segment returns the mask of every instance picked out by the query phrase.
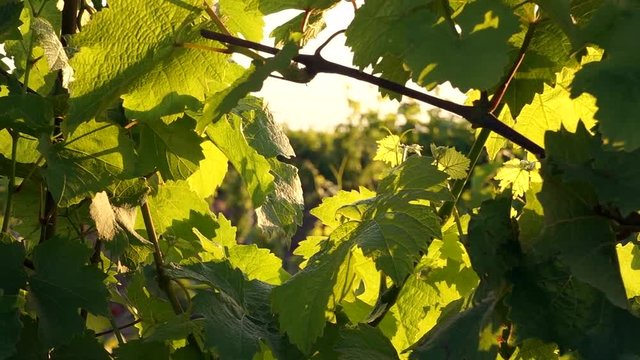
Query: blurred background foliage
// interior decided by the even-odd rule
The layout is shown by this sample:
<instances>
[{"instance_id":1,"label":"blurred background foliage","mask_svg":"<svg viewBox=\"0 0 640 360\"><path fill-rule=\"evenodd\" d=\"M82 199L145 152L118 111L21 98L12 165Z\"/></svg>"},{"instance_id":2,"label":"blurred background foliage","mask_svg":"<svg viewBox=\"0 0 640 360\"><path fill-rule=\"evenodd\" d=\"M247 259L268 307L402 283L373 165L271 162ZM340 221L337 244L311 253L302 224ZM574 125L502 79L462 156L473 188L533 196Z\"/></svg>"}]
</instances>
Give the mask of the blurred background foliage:
<instances>
[{"instance_id":1,"label":"blurred background foliage","mask_svg":"<svg viewBox=\"0 0 640 360\"><path fill-rule=\"evenodd\" d=\"M452 146L465 155L473 142L473 131L468 123L437 110L423 111L416 102L406 102L399 105L396 113L382 114L376 110L361 111L360 103L349 101L352 113L348 120L337 126L331 131L303 130L286 130L297 157L287 161L298 167L304 193L305 209L303 224L293 238L290 247L275 239L269 239L255 227L255 216L248 193L244 189L238 174L231 169L215 197L214 210L223 212L238 228L238 241L244 243L254 243L271 249L286 260L299 242L308 236L322 234L322 230L309 211L320 203L323 198L334 194L340 190L352 190L362 186L373 189L390 168L386 163L373 160L379 140L390 134L403 135L401 141L405 144L418 144L424 148L423 155L430 156L429 145L433 143L439 146ZM475 194L467 194L459 205L462 212L468 206L476 206L492 194L491 179L497 170L496 166L481 165L477 168L468 191ZM473 198L474 204L465 204L464 200Z\"/></svg>"}]
</instances>

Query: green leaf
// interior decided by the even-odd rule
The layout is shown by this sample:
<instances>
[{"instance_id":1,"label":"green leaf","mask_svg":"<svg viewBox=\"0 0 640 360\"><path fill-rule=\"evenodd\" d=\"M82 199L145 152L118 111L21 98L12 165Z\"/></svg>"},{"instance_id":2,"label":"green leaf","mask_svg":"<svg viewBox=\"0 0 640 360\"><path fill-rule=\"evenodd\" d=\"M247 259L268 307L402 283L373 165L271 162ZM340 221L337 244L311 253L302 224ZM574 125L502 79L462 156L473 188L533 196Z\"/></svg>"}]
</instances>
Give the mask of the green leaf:
<instances>
[{"instance_id":1,"label":"green leaf","mask_svg":"<svg viewBox=\"0 0 640 360\"><path fill-rule=\"evenodd\" d=\"M298 245L293 252L294 255L301 256L304 260L298 265L300 269L304 269L308 263L310 258L321 250L324 241L328 239L326 236L309 236L304 240L298 243Z\"/></svg>"},{"instance_id":2,"label":"green leaf","mask_svg":"<svg viewBox=\"0 0 640 360\"><path fill-rule=\"evenodd\" d=\"M538 199L538 195L542 187L542 183L534 183L526 194L526 203L518 220L519 230L519 241L523 252L528 253L532 251L538 238L544 227L544 211Z\"/></svg>"},{"instance_id":3,"label":"green leaf","mask_svg":"<svg viewBox=\"0 0 640 360\"><path fill-rule=\"evenodd\" d=\"M640 296L640 284L636 280L640 274L640 270L637 265L640 260L640 247L636 244L628 243L625 245L618 244L616 247L618 260L620 265L621 276L624 283L627 296L629 299Z\"/></svg>"},{"instance_id":4,"label":"green leaf","mask_svg":"<svg viewBox=\"0 0 640 360\"><path fill-rule=\"evenodd\" d=\"M444 149L438 148L437 154L433 154L434 158L438 165L438 170L445 172L453 179L462 179L466 178L470 163L470 160L452 147L445 147ZM432 147L432 153L434 152L434 147Z\"/></svg>"},{"instance_id":5,"label":"green leaf","mask_svg":"<svg viewBox=\"0 0 640 360\"><path fill-rule=\"evenodd\" d=\"M270 159L271 167L271 171L274 177L274 191L266 196L265 202L261 206L256 209L257 222L260 229L264 232L274 237L279 235L288 241L302 224L304 201L301 182L298 176L298 171L295 166L280 162L274 159Z\"/></svg>"},{"instance_id":6,"label":"green leaf","mask_svg":"<svg viewBox=\"0 0 640 360\"><path fill-rule=\"evenodd\" d=\"M232 33L237 33L242 34L244 38L250 40L258 42L263 38L263 32L264 22L262 18L262 14L259 9L259 1L251 0L252 1L240 0L221 0L217 5L217 9L221 15L227 29Z\"/></svg>"},{"instance_id":7,"label":"green leaf","mask_svg":"<svg viewBox=\"0 0 640 360\"><path fill-rule=\"evenodd\" d=\"M78 359L97 360L110 360L111 358L102 343L98 342L94 334L87 331L84 334L77 336L68 344L55 349L51 354L51 359L58 360L74 360Z\"/></svg>"},{"instance_id":8,"label":"green leaf","mask_svg":"<svg viewBox=\"0 0 640 360\"><path fill-rule=\"evenodd\" d=\"M442 316L447 313L448 309L455 301L468 296L476 287L478 283L478 278L474 272L463 245L460 243L454 225L443 236L443 240L434 239L430 245L426 255L422 258L404 284L395 303L380 324L381 329L392 341L396 349L403 350L418 341L422 335L434 327Z\"/></svg>"},{"instance_id":9,"label":"green leaf","mask_svg":"<svg viewBox=\"0 0 640 360\"><path fill-rule=\"evenodd\" d=\"M551 343L545 343L537 339L525 339L521 345L519 345L517 350L512 359L515 360L529 360L533 359L548 360L560 360L558 345Z\"/></svg>"},{"instance_id":10,"label":"green leaf","mask_svg":"<svg viewBox=\"0 0 640 360\"><path fill-rule=\"evenodd\" d=\"M636 189L635 183L639 177L640 154L640 150L636 150L632 152L623 152L603 151L598 153L593 164L593 170L590 169L588 175L582 173L577 176L586 176L584 180L591 183L595 189L600 203L615 206L621 213L625 217L640 209L640 197Z\"/></svg>"},{"instance_id":11,"label":"green leaf","mask_svg":"<svg viewBox=\"0 0 640 360\"><path fill-rule=\"evenodd\" d=\"M170 304L158 286L153 267L142 267L131 274L126 288L127 300L127 304L136 310L136 314L141 318L141 322L140 326L145 329L164 323L176 317L176 316Z\"/></svg>"},{"instance_id":12,"label":"green leaf","mask_svg":"<svg viewBox=\"0 0 640 360\"><path fill-rule=\"evenodd\" d=\"M509 61L510 48L507 41L519 28L518 22L512 11L500 1L478 1L466 4L462 10L456 12L451 20L441 20L441 16L445 15L417 0L401 2L366 1L357 12L354 20L347 29L347 45L351 47L354 53L354 63L361 68L378 63L379 59L389 55L400 57L412 72L412 79L422 85L431 88L437 84L447 81L464 91L474 88L486 89L496 84L502 76ZM461 29L460 35L455 28L453 22ZM433 50L437 43L438 51Z\"/></svg>"},{"instance_id":13,"label":"green leaf","mask_svg":"<svg viewBox=\"0 0 640 360\"><path fill-rule=\"evenodd\" d=\"M431 158L419 156L411 156L399 166L393 170L390 174L380 181L378 188L378 193L381 194L385 193L410 196L415 200L419 199L423 199L431 201L446 201L452 199L445 182L449 176L445 173L439 170L432 164L433 160Z\"/></svg>"},{"instance_id":14,"label":"green leaf","mask_svg":"<svg viewBox=\"0 0 640 360\"><path fill-rule=\"evenodd\" d=\"M124 344L120 344L113 352L117 359L126 360L132 360L144 358L151 358L161 360L169 360L170 358L169 348L164 344L160 342L148 342L141 340L133 340Z\"/></svg>"},{"instance_id":15,"label":"green leaf","mask_svg":"<svg viewBox=\"0 0 640 360\"><path fill-rule=\"evenodd\" d=\"M473 268L480 277L493 289L498 291L505 281L506 276L511 269L518 264L520 250L516 240L516 233L511 221L511 198L503 196L494 200L489 200L482 203L479 213L471 217L469 225L469 254Z\"/></svg>"},{"instance_id":16,"label":"green leaf","mask_svg":"<svg viewBox=\"0 0 640 360\"><path fill-rule=\"evenodd\" d=\"M6 40L20 40L21 35L17 27L21 24L20 15L23 7L23 3L17 0L10 0L3 2L0 6L0 42L4 42Z\"/></svg>"},{"instance_id":17,"label":"green leaf","mask_svg":"<svg viewBox=\"0 0 640 360\"><path fill-rule=\"evenodd\" d=\"M640 68L637 63L640 56L638 50L624 45L626 41L634 41L633 36L640 28L640 11L635 5L617 4L609 6L602 6L594 15L589 25L581 29L580 41L597 44L606 51L607 57L599 62L594 62L587 64L577 73L571 89L571 94L574 98L583 93L588 93L595 96L598 109L595 115L599 122L599 129L603 135L609 139L612 144L627 151L632 151L640 147L640 133L636 126L636 120L633 114L640 110L637 104L629 94L635 94L639 91Z\"/></svg>"},{"instance_id":18,"label":"green leaf","mask_svg":"<svg viewBox=\"0 0 640 360\"><path fill-rule=\"evenodd\" d=\"M143 123L140 135L140 143L138 151L140 158L141 173L146 174L158 170L165 180L185 180L198 169L199 162L204 159L203 151L200 146L201 138L194 132L195 122L186 117L167 124L161 121L151 121Z\"/></svg>"},{"instance_id":19,"label":"green leaf","mask_svg":"<svg viewBox=\"0 0 640 360\"><path fill-rule=\"evenodd\" d=\"M190 279L194 281L208 285L211 289L198 292L193 299L193 312L202 318L204 333L204 347L211 349L215 349L222 358L237 359L249 359L261 349L260 343L262 339L266 340L270 347L282 355L287 353L292 349L287 349L283 338L269 326L274 319L268 306L268 298L272 287L256 280L248 281L241 271L232 268L228 262L207 262L169 270L173 277Z\"/></svg>"},{"instance_id":20,"label":"green leaf","mask_svg":"<svg viewBox=\"0 0 640 360\"><path fill-rule=\"evenodd\" d=\"M262 87L264 81L268 78L270 74L277 71L281 72L290 67L291 60L297 53L298 49L293 43L289 43L276 55L267 59L261 64L257 64L242 76L235 81L232 85L216 93L207 99L204 110L203 117L205 122L216 122L220 117L229 112L237 105L240 100L246 97L249 93L259 91Z\"/></svg>"},{"instance_id":21,"label":"green leaf","mask_svg":"<svg viewBox=\"0 0 640 360\"><path fill-rule=\"evenodd\" d=\"M199 30L201 25L198 19L202 12L201 1L191 0L179 4L170 2L130 3L120 0L110 1L108 8L100 12L73 38L72 45L80 50L70 61L75 71L75 79L70 85L71 101L70 113L64 125L72 129L82 122L94 117L122 97L128 117L154 121L163 116L177 117L187 109L197 110L207 94L227 88L241 73L240 67L228 61L226 55L187 48L186 43L207 44L213 43L200 38ZM145 34L141 38L133 34Z\"/></svg>"},{"instance_id":22,"label":"green leaf","mask_svg":"<svg viewBox=\"0 0 640 360\"><path fill-rule=\"evenodd\" d=\"M480 303L466 310L447 318L441 322L418 342L410 356L411 359L437 358L442 359L462 359L466 358L494 360L497 355L497 333L501 330L496 328L491 319L495 304L495 299L485 299Z\"/></svg>"},{"instance_id":23,"label":"green leaf","mask_svg":"<svg viewBox=\"0 0 640 360\"><path fill-rule=\"evenodd\" d=\"M56 7L56 3L52 1L35 1L28 6L24 6L20 15L21 26L19 27L22 38L18 40L9 40L5 42L5 50L8 56L12 58L16 68L12 73L24 84L27 67L29 76L27 86L42 95L49 95L56 82L57 73L52 72L47 60L45 50L42 45L44 38L50 41L55 37L57 39L60 19L60 12ZM38 11L38 17L32 12L36 6Z\"/></svg>"},{"instance_id":24,"label":"green leaf","mask_svg":"<svg viewBox=\"0 0 640 360\"><path fill-rule=\"evenodd\" d=\"M340 339L336 345L336 350L340 355L339 359L352 360L363 359L382 360L399 359L396 351L390 341L382 333L378 328L372 327L366 324L360 324L352 329L345 329L340 332Z\"/></svg>"},{"instance_id":25,"label":"green leaf","mask_svg":"<svg viewBox=\"0 0 640 360\"><path fill-rule=\"evenodd\" d=\"M31 28L34 33L36 42L41 46L44 52L44 57L46 58L50 71L56 71L60 70L61 84L66 89L73 78L74 71L69 64L69 59L62 44L58 35L57 31L51 23L42 17L38 17L32 20Z\"/></svg>"},{"instance_id":26,"label":"green leaf","mask_svg":"<svg viewBox=\"0 0 640 360\"><path fill-rule=\"evenodd\" d=\"M39 142L37 138L24 134L20 134L20 137L17 148L16 159L19 171L21 163L30 165L36 163L41 156L38 150L38 146ZM0 156L5 158L9 162L11 158L12 144L12 140L11 136L7 130L0 130ZM17 175L24 178L28 172L24 172L23 176ZM3 164L2 170L5 169ZM7 170L6 174L8 174Z\"/></svg>"},{"instance_id":27,"label":"green leaf","mask_svg":"<svg viewBox=\"0 0 640 360\"><path fill-rule=\"evenodd\" d=\"M339 1L335 0L275 0L273 1L264 1L260 2L260 10L265 14L270 14L278 12L283 10L290 9L298 9L302 10L313 9L326 9L332 7Z\"/></svg>"},{"instance_id":28,"label":"green leaf","mask_svg":"<svg viewBox=\"0 0 640 360\"><path fill-rule=\"evenodd\" d=\"M36 271L29 279L30 296L35 306L39 321L38 329L41 337L46 344L53 345L63 344L71 340L74 336L82 333L84 328L84 321L79 313L79 307L95 314L107 315L107 290L102 282L106 275L93 265L85 265L91 254L91 249L79 242L59 237L54 237L36 247L33 254L33 261Z\"/></svg>"},{"instance_id":29,"label":"green leaf","mask_svg":"<svg viewBox=\"0 0 640 360\"><path fill-rule=\"evenodd\" d=\"M550 144L547 154L548 160L543 166L543 174L544 184L538 197L544 209L545 225L542 242L546 245L540 248L545 254L558 256L577 278L601 290L614 305L626 308L627 302L617 263L615 245L615 236L608 220L598 215L594 209L597 202L595 191L588 185L577 181L563 182L559 176L561 171L553 163L567 157L563 148L570 144L562 141L567 135L566 130L558 133L548 133L547 140ZM592 157L588 147L575 147L571 150L576 153L576 157L587 159ZM590 138L583 127L574 137L587 144ZM555 149L562 151L556 155Z\"/></svg>"},{"instance_id":30,"label":"green leaf","mask_svg":"<svg viewBox=\"0 0 640 360\"><path fill-rule=\"evenodd\" d=\"M221 228L216 229L216 237L210 240L201 235L198 236L206 252L199 253L200 257L203 261L227 259L232 266L242 271L242 272L248 280L259 280L268 284L275 285L279 285L290 276L282 268L282 260L272 253L267 249L258 248L255 244L247 245L235 244L235 226L233 229L233 234L231 239L225 239L226 235L220 233L222 227L230 226L230 223L220 214Z\"/></svg>"},{"instance_id":31,"label":"green leaf","mask_svg":"<svg viewBox=\"0 0 640 360\"><path fill-rule=\"evenodd\" d=\"M326 23L324 18L325 10L314 8L312 9L308 9L309 13L308 16L306 11L299 14L290 20L274 29L270 35L274 40L276 46L283 46L289 41L294 40L300 48L304 47L308 42L316 37L320 32L326 28ZM306 27L301 30L301 25L306 17L307 19ZM293 40L296 35L301 35L298 39Z\"/></svg>"},{"instance_id":32,"label":"green leaf","mask_svg":"<svg viewBox=\"0 0 640 360\"><path fill-rule=\"evenodd\" d=\"M376 193L363 187L361 187L357 190L348 191L340 190L337 194L330 197L326 197L322 199L322 203L318 206L310 211L310 213L320 220L325 225L332 229L337 228L342 222L338 213L339 209L345 206L357 203L375 197Z\"/></svg>"},{"instance_id":33,"label":"green leaf","mask_svg":"<svg viewBox=\"0 0 640 360\"><path fill-rule=\"evenodd\" d=\"M494 179L500 181L499 186L500 192L501 192L510 187L514 197L522 197L529 189L532 183L540 183L543 181L538 172L539 164L536 162L530 162L526 160L513 159L504 163L495 176Z\"/></svg>"},{"instance_id":34,"label":"green leaf","mask_svg":"<svg viewBox=\"0 0 640 360\"><path fill-rule=\"evenodd\" d=\"M200 143L204 157L199 163L197 170L190 175L187 179L190 188L202 198L205 199L214 195L217 189L222 183L225 176L228 170L228 160L224 154L210 141L204 141Z\"/></svg>"},{"instance_id":35,"label":"green leaf","mask_svg":"<svg viewBox=\"0 0 640 360\"><path fill-rule=\"evenodd\" d=\"M596 109L595 102L592 96L582 96L578 99L572 99L569 90L575 71L565 67L557 76L554 88L545 84L543 92L535 95L532 102L524 106L517 119L514 129L539 145L545 146L544 137L545 132L559 130L561 126L574 133L581 119L588 129L596 125L593 116Z\"/></svg>"},{"instance_id":36,"label":"green leaf","mask_svg":"<svg viewBox=\"0 0 640 360\"><path fill-rule=\"evenodd\" d=\"M248 143L259 153L267 158L273 158L280 156L288 159L295 156L295 153L286 134L281 125L276 122L261 98L257 98L252 96L249 96L239 101L237 106L232 111L243 119L243 129Z\"/></svg>"},{"instance_id":37,"label":"green leaf","mask_svg":"<svg viewBox=\"0 0 640 360\"><path fill-rule=\"evenodd\" d=\"M235 115L231 115L227 118L223 118L218 121L207 128L206 134L225 155L240 174L246 185L255 207L263 204L268 194L274 191L274 177L270 172L271 166L265 157L261 155L247 143L242 129L241 118Z\"/></svg>"},{"instance_id":38,"label":"green leaf","mask_svg":"<svg viewBox=\"0 0 640 360\"><path fill-rule=\"evenodd\" d=\"M315 342L323 334L327 318L331 318L337 306L350 291L355 276L353 265L349 262L351 243L347 240L358 225L354 222L345 224L334 230L329 241L323 245L323 249L311 258L307 266L282 285L275 288L272 292L271 304L274 312L278 314L280 328L287 333L291 342L299 347L304 353L308 353Z\"/></svg>"},{"instance_id":39,"label":"green leaf","mask_svg":"<svg viewBox=\"0 0 640 360\"><path fill-rule=\"evenodd\" d=\"M50 102L40 95L26 93L28 94L12 95L0 97L0 129L7 128L19 132L31 135L36 137L52 130L53 111Z\"/></svg>"},{"instance_id":40,"label":"green leaf","mask_svg":"<svg viewBox=\"0 0 640 360\"><path fill-rule=\"evenodd\" d=\"M210 212L208 203L191 190L186 181L169 181L160 186L157 193L147 198L148 203L156 232L160 235L164 234L187 239L196 239L191 230L194 226L206 235L213 235L216 225L215 221ZM142 216L138 213L136 227L141 232L146 230L142 221Z\"/></svg>"},{"instance_id":41,"label":"green leaf","mask_svg":"<svg viewBox=\"0 0 640 360\"><path fill-rule=\"evenodd\" d=\"M353 237L354 241L361 247L365 255L373 259L376 263L376 267L392 278L395 284L401 284L405 277L412 272L415 262L420 258L421 252L426 251L430 242L433 237L441 237L440 224L439 219L430 207L413 204L400 196L396 198L382 199L372 212L372 216L364 221L358 228Z\"/></svg>"},{"instance_id":42,"label":"green leaf","mask_svg":"<svg viewBox=\"0 0 640 360\"><path fill-rule=\"evenodd\" d=\"M485 143L485 148L487 152L490 159L495 160L498 155L502 149L506 147L508 141L500 135L493 132L492 131ZM498 119L510 127L514 127L515 121L513 118L508 105L505 105L498 116ZM481 130L476 132L476 136L478 136Z\"/></svg>"},{"instance_id":43,"label":"green leaf","mask_svg":"<svg viewBox=\"0 0 640 360\"><path fill-rule=\"evenodd\" d=\"M510 109L514 117L518 116L523 106L531 103L537 93L543 93L544 84L553 85L556 79L556 73L560 72L563 67L574 68L578 66L570 39L559 24L546 18L545 14L536 13L532 3L529 9L527 5L521 6L515 0L510 4L523 12L522 16L525 24L535 23L535 28L524 58L508 87L503 99ZM515 57L519 52L529 27L523 25L521 32L514 36L508 41L514 45L513 54ZM567 16L569 16L569 3L564 1L554 1L560 4L567 4ZM574 7L585 2L581 1L570 5Z\"/></svg>"},{"instance_id":44,"label":"green leaf","mask_svg":"<svg viewBox=\"0 0 640 360\"><path fill-rule=\"evenodd\" d=\"M638 345L635 339L623 335L616 341L610 341L617 334L625 334L629 331L634 332L640 325L640 321L626 311L611 304L600 291L578 280L575 276L559 267L557 262L541 262L516 272L513 276L519 280L514 285L509 301L511 306L510 317L518 329L518 337L523 339L536 338L546 342L558 343L561 353L576 349L583 358L606 358L609 354L638 353ZM547 316L538 316L544 312Z\"/></svg>"},{"instance_id":45,"label":"green leaf","mask_svg":"<svg viewBox=\"0 0 640 360\"><path fill-rule=\"evenodd\" d=\"M48 162L44 173L49 189L59 206L65 207L76 204L84 199L104 190L116 180L122 180L133 176L135 165L135 155L132 143L121 128L111 123L89 121L78 127L74 132L69 134L63 142L54 144L47 142L40 142L40 150Z\"/></svg>"},{"instance_id":46,"label":"green leaf","mask_svg":"<svg viewBox=\"0 0 640 360\"><path fill-rule=\"evenodd\" d=\"M18 303L19 290L25 287L27 278L23 265L25 255L25 251L23 245L17 242L12 242L12 239L7 234L1 234L0 237L0 358L7 358L16 352L16 343L18 342L22 325L17 307Z\"/></svg>"},{"instance_id":47,"label":"green leaf","mask_svg":"<svg viewBox=\"0 0 640 360\"><path fill-rule=\"evenodd\" d=\"M403 158L403 151L399 136L395 135L389 135L384 138L377 141L377 148L376 153L373 160L379 160L384 162L392 166L396 166L402 162Z\"/></svg>"}]
</instances>

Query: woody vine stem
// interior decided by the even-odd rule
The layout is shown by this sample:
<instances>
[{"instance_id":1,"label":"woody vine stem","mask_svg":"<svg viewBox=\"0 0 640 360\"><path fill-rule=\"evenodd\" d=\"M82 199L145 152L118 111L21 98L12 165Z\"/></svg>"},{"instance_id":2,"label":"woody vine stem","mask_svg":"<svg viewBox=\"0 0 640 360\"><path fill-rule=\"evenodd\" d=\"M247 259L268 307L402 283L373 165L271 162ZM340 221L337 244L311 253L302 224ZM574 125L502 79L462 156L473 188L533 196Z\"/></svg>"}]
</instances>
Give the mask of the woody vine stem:
<instances>
[{"instance_id":1,"label":"woody vine stem","mask_svg":"<svg viewBox=\"0 0 640 360\"><path fill-rule=\"evenodd\" d=\"M364 72L359 70L334 63L323 58L320 53L323 44L313 55L299 54L293 57L292 61L304 65L308 76L305 80L309 82L317 73L330 73L339 74L372 84L388 90L440 108L460 116L470 122L473 127L491 130L532 153L541 159L545 157L544 149L526 137L500 121L493 113L498 104L477 104L473 106L462 105L411 89L405 86ZM246 48L274 55L278 54L280 49L218 32L203 29L200 34L205 38L225 43L231 45L231 51L235 47ZM526 49L527 44L523 43L522 49ZM510 72L508 80L513 76Z\"/></svg>"}]
</instances>

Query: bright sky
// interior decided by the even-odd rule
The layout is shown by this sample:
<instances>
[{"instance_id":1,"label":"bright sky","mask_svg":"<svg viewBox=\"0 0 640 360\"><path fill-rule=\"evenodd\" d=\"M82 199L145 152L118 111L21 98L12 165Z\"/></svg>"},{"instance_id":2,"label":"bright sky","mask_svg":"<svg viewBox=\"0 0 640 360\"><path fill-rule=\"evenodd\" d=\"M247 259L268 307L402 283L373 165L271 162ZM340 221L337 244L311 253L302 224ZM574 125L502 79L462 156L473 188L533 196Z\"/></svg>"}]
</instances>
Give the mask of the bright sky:
<instances>
[{"instance_id":1,"label":"bright sky","mask_svg":"<svg viewBox=\"0 0 640 360\"><path fill-rule=\"evenodd\" d=\"M400 103L386 99L381 99L376 86L335 74L318 74L309 84L299 84L269 77L258 95L264 98L275 119L293 129L307 129L330 130L337 124L344 122L351 113L347 99L351 99L360 102L363 110L370 109L379 109L385 113L394 113ZM339 30L346 28L353 18L353 8L351 2L341 1L337 6L329 11L326 16L327 27L317 39L309 42L301 52L310 54L332 34ZM352 52L344 43L345 39L344 35L338 35L321 53L328 60L351 67ZM286 11L266 17L265 38L264 42L272 46L272 41L267 35L276 27L297 15L297 11ZM438 95L457 102L464 102L464 95L449 86L443 86L438 89ZM418 87L410 86L424 91Z\"/></svg>"}]
</instances>

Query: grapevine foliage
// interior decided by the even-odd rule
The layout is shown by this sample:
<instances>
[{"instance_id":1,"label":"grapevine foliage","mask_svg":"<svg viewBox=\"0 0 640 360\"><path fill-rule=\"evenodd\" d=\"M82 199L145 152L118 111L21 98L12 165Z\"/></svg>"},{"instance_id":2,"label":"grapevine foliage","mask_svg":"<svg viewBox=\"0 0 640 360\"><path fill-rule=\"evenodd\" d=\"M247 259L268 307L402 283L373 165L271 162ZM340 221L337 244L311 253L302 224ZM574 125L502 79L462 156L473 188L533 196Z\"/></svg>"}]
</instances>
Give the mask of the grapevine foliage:
<instances>
[{"instance_id":1,"label":"grapevine foliage","mask_svg":"<svg viewBox=\"0 0 640 360\"><path fill-rule=\"evenodd\" d=\"M308 82L319 68L298 68L298 47L321 32L324 14L339 0L221 0L211 4L200 0L95 2L66 0L62 9L52 0L7 0L0 3L0 38L7 62L0 63L0 196L2 227L0 238L0 359L140 359L275 359L592 359L640 357L640 236L640 193L636 183L640 175L640 65L640 52L633 39L640 31L640 4L636 1L588 0L368 1L354 4L354 18L345 33L357 69L372 67L374 73L401 86L380 92L399 99L402 85L411 80L428 90L447 81L469 94L467 104L480 113L488 111L526 139L544 148L544 159L527 152L525 144L480 129L468 157L453 148L431 144L405 144L401 133L382 138L375 158L389 165L374 189L338 190L310 212L322 222L323 230L290 250L303 261L295 271L271 250L236 242L236 227L221 213L213 213L211 203L231 167L241 181L257 214L257 227L275 243L288 245L303 220L303 195L297 168L287 162L296 152L261 100L251 95L274 71L292 81ZM273 31L272 40L284 49L270 58L247 47L205 39L200 30L261 42L264 15L289 9L302 11ZM494 173L489 193L477 194L485 169L478 165L485 148ZM234 51L254 59L247 69L230 58ZM115 321L118 308L131 314L129 325ZM458 206L464 196L474 207L469 210Z\"/></svg>"}]
</instances>

